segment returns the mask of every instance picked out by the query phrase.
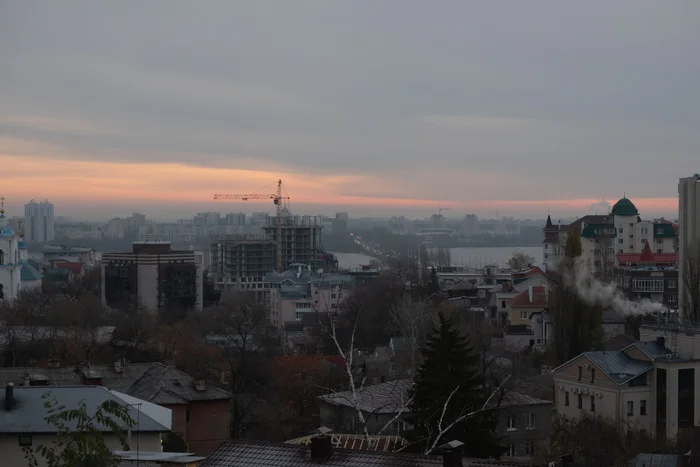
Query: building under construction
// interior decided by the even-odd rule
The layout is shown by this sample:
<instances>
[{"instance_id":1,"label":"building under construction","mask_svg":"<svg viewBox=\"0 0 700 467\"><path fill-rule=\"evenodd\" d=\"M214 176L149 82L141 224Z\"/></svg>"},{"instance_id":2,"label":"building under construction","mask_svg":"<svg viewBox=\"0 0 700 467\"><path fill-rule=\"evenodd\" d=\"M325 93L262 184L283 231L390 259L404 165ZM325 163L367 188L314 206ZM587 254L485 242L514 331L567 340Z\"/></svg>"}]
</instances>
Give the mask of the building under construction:
<instances>
[{"instance_id":1,"label":"building under construction","mask_svg":"<svg viewBox=\"0 0 700 467\"><path fill-rule=\"evenodd\" d=\"M276 237L277 233L277 218L268 218L267 224L263 228L264 235L233 235L225 236L212 243L212 269L215 276L218 289L223 291L236 290L263 292L263 276L276 269L277 259ZM327 261L322 250L322 227L320 218L313 216L283 216L281 229L281 271L288 269L291 264L301 263L315 270L322 269Z\"/></svg>"},{"instance_id":2,"label":"building under construction","mask_svg":"<svg viewBox=\"0 0 700 467\"><path fill-rule=\"evenodd\" d=\"M281 216L281 244L282 270L287 270L292 263L300 263L308 266L315 270L324 268L324 260L322 256L322 219L317 216ZM270 218L265 226L263 226L263 231L271 238L276 238L277 218Z\"/></svg>"}]
</instances>

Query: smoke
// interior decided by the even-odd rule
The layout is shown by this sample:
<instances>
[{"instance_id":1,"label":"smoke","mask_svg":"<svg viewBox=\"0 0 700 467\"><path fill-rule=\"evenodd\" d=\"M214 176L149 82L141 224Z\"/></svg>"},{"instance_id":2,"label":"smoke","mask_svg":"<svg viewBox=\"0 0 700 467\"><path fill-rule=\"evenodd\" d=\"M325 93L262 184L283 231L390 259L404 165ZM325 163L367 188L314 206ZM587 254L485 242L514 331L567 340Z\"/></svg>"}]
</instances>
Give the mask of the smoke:
<instances>
[{"instance_id":1,"label":"smoke","mask_svg":"<svg viewBox=\"0 0 700 467\"><path fill-rule=\"evenodd\" d=\"M591 204L588 210L588 214L593 215L600 215L609 213L611 209L611 205L606 199L602 199L596 203Z\"/></svg>"},{"instance_id":2,"label":"smoke","mask_svg":"<svg viewBox=\"0 0 700 467\"><path fill-rule=\"evenodd\" d=\"M590 305L601 305L604 309L609 308L623 315L640 315L668 311L663 304L646 299L638 300L630 300L612 283L604 283L595 278L588 262L583 257L576 257L572 268L562 267L564 283L575 290L578 296Z\"/></svg>"}]
</instances>

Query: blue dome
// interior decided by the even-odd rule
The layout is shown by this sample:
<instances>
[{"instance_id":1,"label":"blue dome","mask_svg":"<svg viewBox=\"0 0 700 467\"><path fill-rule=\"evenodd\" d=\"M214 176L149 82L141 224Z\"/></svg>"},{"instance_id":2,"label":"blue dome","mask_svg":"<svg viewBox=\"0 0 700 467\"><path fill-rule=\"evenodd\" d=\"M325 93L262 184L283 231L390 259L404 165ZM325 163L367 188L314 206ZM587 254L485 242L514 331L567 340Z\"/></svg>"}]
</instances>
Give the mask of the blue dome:
<instances>
[{"instance_id":1,"label":"blue dome","mask_svg":"<svg viewBox=\"0 0 700 467\"><path fill-rule=\"evenodd\" d=\"M12 229L8 227L1 227L0 230L0 237L14 237L17 235L16 234L13 229Z\"/></svg>"},{"instance_id":2,"label":"blue dome","mask_svg":"<svg viewBox=\"0 0 700 467\"><path fill-rule=\"evenodd\" d=\"M18 243L18 248L21 249L27 249L27 247L23 240L20 240Z\"/></svg>"}]
</instances>

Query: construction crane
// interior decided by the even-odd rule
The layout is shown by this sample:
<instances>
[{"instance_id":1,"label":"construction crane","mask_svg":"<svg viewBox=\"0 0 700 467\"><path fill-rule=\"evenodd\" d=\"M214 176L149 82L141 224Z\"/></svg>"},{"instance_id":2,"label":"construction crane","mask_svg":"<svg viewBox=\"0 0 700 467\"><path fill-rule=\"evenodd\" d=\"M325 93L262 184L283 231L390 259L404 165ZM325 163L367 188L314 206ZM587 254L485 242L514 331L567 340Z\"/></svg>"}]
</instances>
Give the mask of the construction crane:
<instances>
[{"instance_id":1,"label":"construction crane","mask_svg":"<svg viewBox=\"0 0 700 467\"><path fill-rule=\"evenodd\" d=\"M277 188L276 193L268 194L255 193L245 194L214 194L214 200L240 200L245 201L263 199L272 199L276 209L276 270L281 273L282 272L282 234L283 200L288 200L291 198L282 195L283 188L282 179L277 180Z\"/></svg>"},{"instance_id":2,"label":"construction crane","mask_svg":"<svg viewBox=\"0 0 700 467\"><path fill-rule=\"evenodd\" d=\"M440 206L439 205L438 210L439 214L442 215L442 212L446 210L450 210L453 208L447 207L444 208Z\"/></svg>"}]
</instances>

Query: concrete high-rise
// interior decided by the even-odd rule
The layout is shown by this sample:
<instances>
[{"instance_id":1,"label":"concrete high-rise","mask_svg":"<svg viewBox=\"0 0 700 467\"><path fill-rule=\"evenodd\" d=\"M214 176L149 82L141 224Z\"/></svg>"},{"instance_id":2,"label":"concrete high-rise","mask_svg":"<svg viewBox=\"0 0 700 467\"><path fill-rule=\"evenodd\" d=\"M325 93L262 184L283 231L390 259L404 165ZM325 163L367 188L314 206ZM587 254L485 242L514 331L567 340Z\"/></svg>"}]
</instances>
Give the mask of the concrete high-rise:
<instances>
[{"instance_id":1,"label":"concrete high-rise","mask_svg":"<svg viewBox=\"0 0 700 467\"><path fill-rule=\"evenodd\" d=\"M679 274L679 304L682 317L686 297L685 296L684 284L685 256L687 253L689 245L695 244L700 248L700 174L696 174L691 177L681 178L678 185L679 201L679 265L680 269Z\"/></svg>"},{"instance_id":2,"label":"concrete high-rise","mask_svg":"<svg viewBox=\"0 0 700 467\"><path fill-rule=\"evenodd\" d=\"M46 200L41 202L36 202L33 200L25 206L25 238L30 241L37 242L47 242L54 239L54 206Z\"/></svg>"}]
</instances>

